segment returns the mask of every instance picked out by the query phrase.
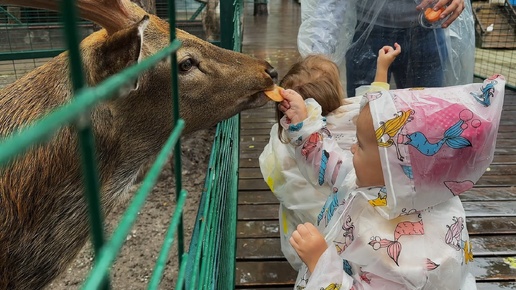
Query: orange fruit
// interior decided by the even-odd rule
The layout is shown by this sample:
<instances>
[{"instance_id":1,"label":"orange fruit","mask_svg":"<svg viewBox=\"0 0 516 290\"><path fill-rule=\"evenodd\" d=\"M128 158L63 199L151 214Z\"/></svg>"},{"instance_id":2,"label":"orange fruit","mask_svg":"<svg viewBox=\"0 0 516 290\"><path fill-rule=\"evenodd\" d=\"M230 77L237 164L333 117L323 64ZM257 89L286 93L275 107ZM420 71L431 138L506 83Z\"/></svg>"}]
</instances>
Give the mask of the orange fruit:
<instances>
[{"instance_id":1,"label":"orange fruit","mask_svg":"<svg viewBox=\"0 0 516 290\"><path fill-rule=\"evenodd\" d=\"M284 99L283 98L280 92L284 88L282 88L279 86L275 85L273 89L264 92L269 98L276 102L280 102Z\"/></svg>"},{"instance_id":2,"label":"orange fruit","mask_svg":"<svg viewBox=\"0 0 516 290\"><path fill-rule=\"evenodd\" d=\"M445 10L443 6L439 10L435 11L434 12L433 8L427 8L424 13L425 15L426 20L432 23L437 21L440 20L440 16L443 11Z\"/></svg>"}]
</instances>

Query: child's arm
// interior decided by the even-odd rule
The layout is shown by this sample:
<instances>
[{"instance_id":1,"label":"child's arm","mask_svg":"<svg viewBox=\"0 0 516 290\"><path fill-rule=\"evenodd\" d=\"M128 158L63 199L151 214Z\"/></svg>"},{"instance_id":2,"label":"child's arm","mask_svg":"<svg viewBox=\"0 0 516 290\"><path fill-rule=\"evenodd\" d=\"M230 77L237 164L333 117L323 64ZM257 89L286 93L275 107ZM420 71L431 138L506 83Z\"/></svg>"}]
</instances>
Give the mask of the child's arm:
<instances>
[{"instance_id":1,"label":"child's arm","mask_svg":"<svg viewBox=\"0 0 516 290\"><path fill-rule=\"evenodd\" d=\"M283 96L285 100L279 104L279 109L286 115L285 119L280 120L280 123L284 128L290 142L295 148L295 158L298 163L298 167L305 178L316 188L325 184L338 187L352 168L352 156L350 151L341 149L336 141L332 136L330 131L326 127L326 120L321 114L321 107L312 99L303 101L301 96L292 90L284 90Z\"/></svg>"},{"instance_id":2,"label":"child's arm","mask_svg":"<svg viewBox=\"0 0 516 290\"><path fill-rule=\"evenodd\" d=\"M377 63L377 67L376 71L375 82L381 82L388 83L388 70L390 66L401 52L401 47L398 43L394 43L394 48L390 46L385 46L380 49L378 54Z\"/></svg>"},{"instance_id":3,"label":"child's arm","mask_svg":"<svg viewBox=\"0 0 516 290\"><path fill-rule=\"evenodd\" d=\"M308 117L306 105L304 100L301 95L299 95L296 91L289 89L280 91L282 96L283 96L284 100L280 102L278 106L279 110L283 112L288 119L288 123L296 124L301 122Z\"/></svg>"},{"instance_id":4,"label":"child's arm","mask_svg":"<svg viewBox=\"0 0 516 290\"><path fill-rule=\"evenodd\" d=\"M290 239L290 243L296 251L301 259L305 264L311 273L313 273L317 263L319 259L326 250L328 246L324 238L318 230L313 224L306 222L308 223L301 224L297 226L297 230L294 231Z\"/></svg>"},{"instance_id":5,"label":"child's arm","mask_svg":"<svg viewBox=\"0 0 516 290\"><path fill-rule=\"evenodd\" d=\"M290 243L305 264L309 272L305 273L302 279L297 281L297 287L305 289L351 289L353 284L353 278L343 270L343 260L339 255L333 245L329 247L324 238L319 232L315 226L309 223L299 225L290 238ZM302 267L300 271L304 270Z\"/></svg>"}]
</instances>

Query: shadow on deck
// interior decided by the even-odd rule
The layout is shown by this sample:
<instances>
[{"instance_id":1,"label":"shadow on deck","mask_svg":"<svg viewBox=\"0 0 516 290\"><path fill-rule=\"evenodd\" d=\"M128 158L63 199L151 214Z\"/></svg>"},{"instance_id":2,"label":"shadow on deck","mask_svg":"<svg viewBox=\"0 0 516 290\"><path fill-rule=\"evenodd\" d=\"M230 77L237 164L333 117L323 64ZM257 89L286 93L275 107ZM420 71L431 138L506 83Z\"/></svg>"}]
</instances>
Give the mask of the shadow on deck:
<instances>
[{"instance_id":1,"label":"shadow on deck","mask_svg":"<svg viewBox=\"0 0 516 290\"><path fill-rule=\"evenodd\" d=\"M270 129L275 121L274 103L255 110L243 112L241 116L239 203L238 214L236 289L293 289L296 273L284 258L280 249L278 215L278 202L262 178L259 167L258 158L269 138ZM476 276L479 290L516 289L516 268L511 268L506 258L516 258L516 137L516 92L507 90L494 161L472 191L461 196L468 217L467 225L473 246L474 259L472 272ZM298 57L296 42L297 31L300 19L300 8L295 0L276 0L269 2L269 16L254 16L247 6L245 18L243 51L267 60L279 69L280 79Z\"/></svg>"}]
</instances>

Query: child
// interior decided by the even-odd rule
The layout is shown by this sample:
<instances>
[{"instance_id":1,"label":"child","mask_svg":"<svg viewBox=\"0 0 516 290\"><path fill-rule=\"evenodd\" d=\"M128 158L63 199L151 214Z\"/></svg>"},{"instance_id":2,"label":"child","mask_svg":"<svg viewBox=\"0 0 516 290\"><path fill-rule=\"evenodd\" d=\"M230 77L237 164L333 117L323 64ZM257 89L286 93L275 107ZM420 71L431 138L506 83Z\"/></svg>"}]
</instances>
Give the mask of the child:
<instances>
[{"instance_id":1,"label":"child","mask_svg":"<svg viewBox=\"0 0 516 290\"><path fill-rule=\"evenodd\" d=\"M465 224L465 213L458 195L473 187L492 161L503 102L505 79L497 74L483 83L443 88L409 89L369 93L364 96L357 122L357 143L352 146L354 172L340 171L335 179L324 175L324 181L338 190L340 204L323 234L310 223L300 224L289 241L304 263L298 275L296 289L379 289L476 289L475 280L468 270L469 263L473 260L470 242ZM348 160L347 151L337 149L324 126L310 134L299 129L310 126L315 122L324 123L324 117L314 118L312 112L305 107L301 96L292 90L283 92L284 101L278 106L290 120L290 125L285 119L281 121L294 148L299 166L307 170L309 179L313 181L313 172L319 172L322 163L317 153L324 148L333 148L330 158ZM305 144L314 140L313 134L320 136L310 148L314 158L306 159L301 152ZM355 184L343 180L355 179ZM333 169L326 165L326 171Z\"/></svg>"},{"instance_id":2,"label":"child","mask_svg":"<svg viewBox=\"0 0 516 290\"><path fill-rule=\"evenodd\" d=\"M271 130L269 142L260 156L259 161L263 176L272 191L281 203L279 208L281 247L284 255L294 269L298 270L303 263L288 241L299 223L310 222L317 225L321 230L325 228L338 204L337 196L330 187L321 182L311 186L299 171L295 158L282 127L275 124ZM327 58L321 55L310 55L294 65L281 81L280 86L297 91L306 99L306 104L314 112L325 117L327 128L332 130L332 136L341 148L350 148L356 134L354 121L358 114L360 98L353 98L343 99L344 93L340 82L339 71L336 65ZM401 50L396 43L396 50L386 47L382 51L378 69L378 79L386 83L388 67ZM351 170L351 153L349 158L340 164L342 170ZM283 115L282 111L278 110L278 122ZM315 123L313 130L319 129L321 124ZM305 126L304 130L310 129Z\"/></svg>"}]
</instances>

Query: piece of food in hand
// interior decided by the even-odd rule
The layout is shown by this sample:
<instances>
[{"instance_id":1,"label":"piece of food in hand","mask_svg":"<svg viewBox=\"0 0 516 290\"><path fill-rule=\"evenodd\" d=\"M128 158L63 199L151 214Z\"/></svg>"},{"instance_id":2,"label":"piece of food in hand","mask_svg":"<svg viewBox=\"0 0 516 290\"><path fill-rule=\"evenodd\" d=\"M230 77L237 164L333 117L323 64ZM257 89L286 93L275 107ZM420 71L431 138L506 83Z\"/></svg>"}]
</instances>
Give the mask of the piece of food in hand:
<instances>
[{"instance_id":1,"label":"piece of food in hand","mask_svg":"<svg viewBox=\"0 0 516 290\"><path fill-rule=\"evenodd\" d=\"M282 88L279 86L275 85L273 89L271 90L265 91L265 94L271 99L276 102L280 102L283 101L283 98L280 92L284 88Z\"/></svg>"},{"instance_id":2,"label":"piece of food in hand","mask_svg":"<svg viewBox=\"0 0 516 290\"><path fill-rule=\"evenodd\" d=\"M441 13L444 12L445 8L443 7L442 7L436 11L433 10L433 8L427 8L424 13L426 20L431 23L438 21L440 18Z\"/></svg>"}]
</instances>

